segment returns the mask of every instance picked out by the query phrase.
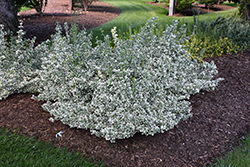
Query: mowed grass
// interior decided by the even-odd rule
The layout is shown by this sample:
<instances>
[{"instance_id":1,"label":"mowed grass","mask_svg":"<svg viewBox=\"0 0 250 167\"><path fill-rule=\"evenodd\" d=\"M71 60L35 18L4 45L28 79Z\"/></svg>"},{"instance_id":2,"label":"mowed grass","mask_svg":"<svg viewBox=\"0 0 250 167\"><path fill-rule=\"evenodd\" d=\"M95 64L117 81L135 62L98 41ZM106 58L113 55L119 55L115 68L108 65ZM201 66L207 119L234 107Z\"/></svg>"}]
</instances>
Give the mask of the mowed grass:
<instances>
[{"instance_id":1,"label":"mowed grass","mask_svg":"<svg viewBox=\"0 0 250 167\"><path fill-rule=\"evenodd\" d=\"M0 166L5 167L18 167L16 166L25 167L44 167L48 166L59 167L94 167L105 166L100 163L94 162L84 157L79 152L75 153L65 150L67 149L57 148L49 144L42 141L38 141L33 138L28 138L28 137L16 134L2 128L0 128Z\"/></svg>"},{"instance_id":2,"label":"mowed grass","mask_svg":"<svg viewBox=\"0 0 250 167\"><path fill-rule=\"evenodd\" d=\"M31 8L24 6L22 6L20 10L20 12L30 10Z\"/></svg>"},{"instance_id":3,"label":"mowed grass","mask_svg":"<svg viewBox=\"0 0 250 167\"><path fill-rule=\"evenodd\" d=\"M234 7L238 7L238 4L236 4L233 2L223 2L222 5L226 5Z\"/></svg>"},{"instance_id":4,"label":"mowed grass","mask_svg":"<svg viewBox=\"0 0 250 167\"><path fill-rule=\"evenodd\" d=\"M215 167L250 167L250 134L244 139L246 140L241 141L240 146L236 148L235 147L232 151L225 155L225 157L221 159L218 159L216 164Z\"/></svg>"},{"instance_id":5,"label":"mowed grass","mask_svg":"<svg viewBox=\"0 0 250 167\"><path fill-rule=\"evenodd\" d=\"M79 153L74 153L61 148L57 148L47 143L13 133L7 130L0 128L0 166L71 166L104 166L103 164L95 162L85 158ZM146 4L144 0L105 0L104 2L111 4L122 9L122 12L120 16L108 23L90 30L94 32L94 36L101 36L101 28L104 32L104 34L110 34L110 30L115 27L122 32L128 32L128 27L137 30L145 24L147 20L158 15L160 24L165 25L171 23L173 19L178 20L182 23L189 22L193 22L193 17L167 17L168 11L165 9L157 6ZM241 143L239 147L235 149L224 157L224 159L219 159L217 164L214 166L249 166L250 154L250 135ZM238 9L233 9L225 11L212 13L198 16L200 20L208 20L213 19L219 16L232 16ZM20 10L23 11L30 9L25 7ZM227 4L231 6L233 4Z\"/></svg>"},{"instance_id":6,"label":"mowed grass","mask_svg":"<svg viewBox=\"0 0 250 167\"><path fill-rule=\"evenodd\" d=\"M168 14L168 10L164 8L154 5L148 4L145 2L151 2L153 1L145 0L100 0L104 2L120 8L122 12L119 16L110 22L107 23L95 28L89 30L89 32L92 31L94 37L98 36L100 38L102 35L100 28L106 36L106 34L112 35L111 34L110 30L114 27L118 27L116 28L122 32L120 33L124 33L128 32L128 28L131 27L131 29L136 31L140 29L147 21L153 17L158 17L159 23L162 26L160 27L164 27L168 24L172 23L173 20L179 20L181 24L186 23L192 23L194 19L193 18L192 16L180 17L173 17L167 16ZM219 16L233 16L237 9L232 9L230 10L229 10L217 12L201 15L198 16L200 20L207 20L214 19Z\"/></svg>"}]
</instances>

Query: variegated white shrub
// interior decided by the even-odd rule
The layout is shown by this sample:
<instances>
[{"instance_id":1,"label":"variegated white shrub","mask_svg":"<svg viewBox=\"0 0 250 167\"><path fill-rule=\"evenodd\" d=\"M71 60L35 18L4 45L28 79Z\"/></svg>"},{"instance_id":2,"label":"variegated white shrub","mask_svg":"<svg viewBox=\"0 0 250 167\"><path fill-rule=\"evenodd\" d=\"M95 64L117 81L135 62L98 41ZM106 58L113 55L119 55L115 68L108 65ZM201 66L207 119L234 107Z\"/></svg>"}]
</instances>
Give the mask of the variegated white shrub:
<instances>
[{"instance_id":1,"label":"variegated white shrub","mask_svg":"<svg viewBox=\"0 0 250 167\"><path fill-rule=\"evenodd\" d=\"M41 60L39 56L40 51L33 46L35 39L31 40L24 40L23 37L24 33L22 29L22 25L20 25L20 29L18 32L18 36L13 38L10 42L6 42L5 37L6 33L3 31L3 27L4 26L0 25L0 99L5 98L9 95L14 93L25 92L35 92L39 86L36 73L37 69L39 69L41 64Z\"/></svg>"},{"instance_id":2,"label":"variegated white shrub","mask_svg":"<svg viewBox=\"0 0 250 167\"><path fill-rule=\"evenodd\" d=\"M209 63L205 62L201 64L195 61L191 61L187 52L181 44L188 39L185 27L177 28L177 20L167 27L161 36L156 36L153 32L156 22L154 17L142 29L138 35L132 35L130 39L122 41L117 38L116 29L111 30L115 46L110 48L110 36L105 36L104 41L98 41L97 47L92 47L91 42L92 36L87 34L85 30L78 32L77 28L73 26L70 30L65 23L66 36L62 35L60 25L56 29L57 33L49 40L35 47L33 45L34 41L24 40L22 29L18 33L18 37L8 44L5 40L2 26L0 30L0 99L4 98L13 93L26 92L39 92L39 96L33 98L48 101L42 106L45 110L49 111L53 117L50 121L59 120L71 127L88 129L94 134L112 142L118 139L128 138L138 132L147 135L153 135L170 129L181 120L189 117L191 108L190 104L187 100L191 94L195 94L201 90L213 90L221 79L211 80L217 72L216 67L213 62Z\"/></svg>"},{"instance_id":3,"label":"variegated white shrub","mask_svg":"<svg viewBox=\"0 0 250 167\"><path fill-rule=\"evenodd\" d=\"M112 31L115 47L111 48L109 44L110 38L106 35L104 41L98 41L98 45L94 49L91 45L91 35L87 35L85 30L78 33L69 29L66 24L66 36L62 36L60 26L57 26L57 32L53 37L51 42L39 45L40 49L43 48L40 56L43 57L41 68L39 71L40 94L36 98L40 100L48 100L42 107L53 115L53 119L59 120L72 127L88 129L94 134L102 137L113 142L117 139L121 139L130 137L139 132L146 135L153 135L159 132L163 132L172 128L181 120L189 117L191 108L190 104L187 100L191 94L195 94L201 90L213 90L221 79L212 80L213 76L217 73L216 67L214 63L200 63L190 60L190 56L181 44L189 38L185 36L185 26L177 30L177 20L167 27L162 36L158 36L154 35L153 30L156 23L155 17L144 26L139 34L132 36L132 38L124 41L118 40L115 28Z\"/></svg>"}]
</instances>

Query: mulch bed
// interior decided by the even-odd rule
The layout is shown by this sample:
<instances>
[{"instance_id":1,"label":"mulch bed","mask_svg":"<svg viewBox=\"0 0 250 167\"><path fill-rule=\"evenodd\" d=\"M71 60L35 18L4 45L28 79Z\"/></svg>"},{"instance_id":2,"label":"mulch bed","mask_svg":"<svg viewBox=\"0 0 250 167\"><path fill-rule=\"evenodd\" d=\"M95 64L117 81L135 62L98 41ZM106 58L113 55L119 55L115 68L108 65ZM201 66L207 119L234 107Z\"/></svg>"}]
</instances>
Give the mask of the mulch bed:
<instances>
[{"instance_id":1,"label":"mulch bed","mask_svg":"<svg viewBox=\"0 0 250 167\"><path fill-rule=\"evenodd\" d=\"M92 3L92 4L86 13L84 9L75 7L74 10L76 11L72 11L68 9L67 0L62 0L58 1L54 0L49 0L48 5L45 9L43 15L38 15L34 9L18 13L18 19L23 22L23 28L26 33L25 37L30 39L36 36L36 44L40 43L45 40L50 39L50 36L55 33L55 27L58 21L62 26L66 21L70 24L77 24L81 29L84 24L85 29L89 29L100 26L114 19L120 15L121 9L106 3L98 1Z\"/></svg>"},{"instance_id":2,"label":"mulch bed","mask_svg":"<svg viewBox=\"0 0 250 167\"><path fill-rule=\"evenodd\" d=\"M219 72L216 77L222 77L226 79L220 82L214 91L197 94L191 97L193 117L181 122L172 129L162 134L157 134L154 136L145 136L138 134L128 139L118 140L114 145L104 139L91 135L89 131L74 128L72 129L58 121L54 123L49 122L50 114L42 109L43 102L39 102L31 99L32 94L16 94L12 95L5 100L0 101L0 126L13 130L17 130L21 133L29 136L33 136L38 139L53 143L56 146L66 147L70 149L80 151L87 156L97 160L101 160L110 166L201 166L205 166L214 161L218 157L222 156L233 148L238 145L238 143L246 134L250 133L249 122L250 124L250 50L243 53L229 54L215 58L210 58L208 61L214 60L218 68ZM55 136L60 130L65 132L62 137L56 138Z\"/></svg>"},{"instance_id":3,"label":"mulch bed","mask_svg":"<svg viewBox=\"0 0 250 167\"><path fill-rule=\"evenodd\" d=\"M219 73L214 78L220 77L225 79L219 83L214 91L208 92L202 92L191 97L192 109L193 116L186 121L182 121L172 129L166 132L152 136L145 136L140 134L136 134L129 139L117 140L116 143L112 144L104 139L91 135L88 130L76 129L63 124L59 120L54 123L49 121L50 115L48 112L43 110L41 106L43 102L30 99L33 94L25 93L15 94L8 97L7 99L0 101L0 126L29 136L33 136L37 139L49 142L56 146L64 147L82 152L86 157L90 157L96 160L101 160L109 166L129 166L133 167L137 166L150 167L155 166L160 167L169 166L174 167L178 166L183 167L188 166L192 167L197 166L208 166L210 162L214 162L217 157L220 157L237 145L240 140L250 133L250 50L236 54L227 54L220 57L206 59L206 61L214 61L218 68ZM61 137L56 138L55 135L60 131L64 131Z\"/></svg>"}]
</instances>

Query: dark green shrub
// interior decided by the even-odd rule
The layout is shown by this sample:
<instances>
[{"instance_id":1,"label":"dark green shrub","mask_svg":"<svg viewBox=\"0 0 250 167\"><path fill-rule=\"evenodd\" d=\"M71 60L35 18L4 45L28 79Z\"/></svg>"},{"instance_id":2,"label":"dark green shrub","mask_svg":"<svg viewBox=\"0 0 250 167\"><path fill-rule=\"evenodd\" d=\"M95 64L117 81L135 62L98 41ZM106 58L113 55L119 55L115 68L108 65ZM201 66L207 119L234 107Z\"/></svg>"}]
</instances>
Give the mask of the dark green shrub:
<instances>
[{"instance_id":1,"label":"dark green shrub","mask_svg":"<svg viewBox=\"0 0 250 167\"><path fill-rule=\"evenodd\" d=\"M236 5L238 2L239 6L239 13L244 19L248 19L248 23L250 24L250 1L246 0L229 0L229 2L234 2Z\"/></svg>"},{"instance_id":2,"label":"dark green shrub","mask_svg":"<svg viewBox=\"0 0 250 167\"><path fill-rule=\"evenodd\" d=\"M242 17L240 18L247 19L247 17L245 11L246 11L244 6L240 3L238 9L239 15ZM248 11L250 11L250 4L247 5Z\"/></svg>"},{"instance_id":3,"label":"dark green shrub","mask_svg":"<svg viewBox=\"0 0 250 167\"><path fill-rule=\"evenodd\" d=\"M15 6L16 6L18 13L23 5L24 7L24 3L25 4L27 0L16 0L18 1L13 1L15 2Z\"/></svg>"},{"instance_id":4,"label":"dark green shrub","mask_svg":"<svg viewBox=\"0 0 250 167\"><path fill-rule=\"evenodd\" d=\"M201 4L205 4L205 6L206 8L211 7L215 4L219 4L223 2L225 0L199 0L200 5Z\"/></svg>"},{"instance_id":5,"label":"dark green shrub","mask_svg":"<svg viewBox=\"0 0 250 167\"><path fill-rule=\"evenodd\" d=\"M177 12L183 13L185 10L186 9L190 8L194 5L191 5L196 1L194 0L177 0L176 11Z\"/></svg>"}]
</instances>

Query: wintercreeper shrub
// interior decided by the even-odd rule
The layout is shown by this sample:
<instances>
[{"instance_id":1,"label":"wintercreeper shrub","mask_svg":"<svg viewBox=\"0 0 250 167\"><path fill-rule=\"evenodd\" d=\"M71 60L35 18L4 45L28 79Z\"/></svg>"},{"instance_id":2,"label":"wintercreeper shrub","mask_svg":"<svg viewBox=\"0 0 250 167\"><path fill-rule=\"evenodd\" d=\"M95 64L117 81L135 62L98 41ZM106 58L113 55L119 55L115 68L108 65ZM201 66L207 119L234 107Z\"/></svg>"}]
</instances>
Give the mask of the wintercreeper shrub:
<instances>
[{"instance_id":1,"label":"wintercreeper shrub","mask_svg":"<svg viewBox=\"0 0 250 167\"><path fill-rule=\"evenodd\" d=\"M52 37L51 41L43 42L39 47L43 48L44 52L41 53L42 61L42 70L39 71L40 80L39 82L42 86L39 92L41 92L38 97L39 100L45 100L62 101L70 100L75 102L84 101L90 101L90 97L93 91L94 84L92 84L92 80L94 80L94 76L96 72L95 68L95 61L91 53L92 48L91 43L91 33L88 37L84 30L80 33L76 33L77 29L74 25L71 29L71 33L69 33L69 29L67 23L64 26L66 30L66 37L61 34L62 28L57 24L56 30L56 34Z\"/></svg>"},{"instance_id":2,"label":"wintercreeper shrub","mask_svg":"<svg viewBox=\"0 0 250 167\"><path fill-rule=\"evenodd\" d=\"M216 67L214 63L199 63L190 59L190 55L182 44L189 38L186 35L186 30L184 26L177 30L178 21L174 21L172 25L168 25L162 36L156 36L153 32L156 22L156 17L151 20L150 19L137 35L132 35L130 39L122 41L117 38L116 29L112 29L112 33L115 46L110 47L110 36L105 36L104 41L98 41L96 47L91 47L91 34L88 36L85 30L78 33L73 33L65 24L66 36L62 36L60 26L56 27L57 32L53 37L50 45L44 43L39 47L44 47L44 56L39 74L39 82L42 86L39 90L40 94L34 98L48 101L43 106L44 109L50 112L53 117L49 120L59 120L71 127L81 128L90 130L92 134L103 137L107 140L113 142L117 139L122 139L130 137L139 132L146 135L153 135L159 132L163 132L172 128L181 120L186 119L191 116L191 107L188 101L190 94L198 93L201 89L206 90L213 90L221 79L212 80L213 76L217 73Z\"/></svg>"},{"instance_id":3,"label":"wintercreeper shrub","mask_svg":"<svg viewBox=\"0 0 250 167\"><path fill-rule=\"evenodd\" d=\"M3 27L4 26L0 25L0 99L5 98L11 94L15 93L26 92L35 92L39 86L39 83L37 83L37 76L36 71L40 68L41 60L38 53L41 52L34 49L33 45L36 39L30 40L32 41L23 39L24 33L22 29L22 23L19 28L18 35L17 37L13 37L10 42L5 41L5 37L6 33L3 31Z\"/></svg>"}]
</instances>

